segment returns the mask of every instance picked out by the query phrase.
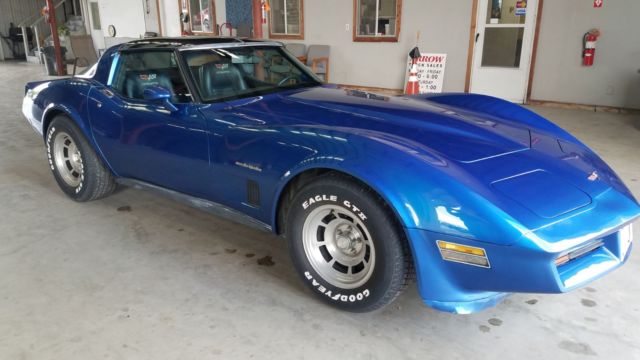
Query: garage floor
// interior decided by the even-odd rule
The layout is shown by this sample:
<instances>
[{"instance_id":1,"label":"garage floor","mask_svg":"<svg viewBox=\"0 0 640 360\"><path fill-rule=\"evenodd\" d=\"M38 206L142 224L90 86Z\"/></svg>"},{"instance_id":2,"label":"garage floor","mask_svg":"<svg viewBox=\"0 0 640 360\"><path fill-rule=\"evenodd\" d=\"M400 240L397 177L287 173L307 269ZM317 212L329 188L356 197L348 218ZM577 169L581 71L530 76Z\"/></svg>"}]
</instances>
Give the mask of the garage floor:
<instances>
[{"instance_id":1,"label":"garage floor","mask_svg":"<svg viewBox=\"0 0 640 360\"><path fill-rule=\"evenodd\" d=\"M21 116L21 101L26 81L44 78L44 71L38 66L14 63L0 63L0 292L0 359L167 359L252 358L305 359L336 358L359 359L428 359L525 358L529 359L640 358L640 283L636 277L640 272L640 254L636 253L625 267L585 288L566 295L514 295L497 307L478 314L462 316L437 312L422 305L414 286L389 307L376 313L356 315L336 311L313 300L292 270L283 240L245 228L141 191L126 189L107 199L87 204L72 203L59 191L48 168L43 143ZM640 118L636 116L541 108L533 109L554 120L590 145L610 163L636 194L640 197Z\"/></svg>"}]
</instances>

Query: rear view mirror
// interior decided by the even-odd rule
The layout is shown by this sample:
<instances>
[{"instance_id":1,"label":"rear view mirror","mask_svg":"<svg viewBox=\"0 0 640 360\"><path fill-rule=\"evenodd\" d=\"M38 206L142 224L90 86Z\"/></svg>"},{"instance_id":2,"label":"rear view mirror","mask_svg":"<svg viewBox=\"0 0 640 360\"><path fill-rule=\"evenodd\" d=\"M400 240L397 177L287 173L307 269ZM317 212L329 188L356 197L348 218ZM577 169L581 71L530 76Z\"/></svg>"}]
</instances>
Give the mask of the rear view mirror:
<instances>
[{"instance_id":1,"label":"rear view mirror","mask_svg":"<svg viewBox=\"0 0 640 360\"><path fill-rule=\"evenodd\" d=\"M176 111L179 109L171 103L172 94L169 90L161 86L150 86L145 88L143 93L144 99L150 101L163 103L166 108L170 111Z\"/></svg>"}]
</instances>

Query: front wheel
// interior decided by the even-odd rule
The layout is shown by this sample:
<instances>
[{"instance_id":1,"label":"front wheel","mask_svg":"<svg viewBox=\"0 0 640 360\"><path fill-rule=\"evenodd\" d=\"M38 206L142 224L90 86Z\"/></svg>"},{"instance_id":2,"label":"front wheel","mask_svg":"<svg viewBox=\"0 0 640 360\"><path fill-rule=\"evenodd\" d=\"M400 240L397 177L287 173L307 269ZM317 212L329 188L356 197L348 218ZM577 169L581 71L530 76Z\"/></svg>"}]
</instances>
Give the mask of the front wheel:
<instances>
[{"instance_id":1,"label":"front wheel","mask_svg":"<svg viewBox=\"0 0 640 360\"><path fill-rule=\"evenodd\" d=\"M411 259L403 233L394 220L392 213L378 196L361 184L339 175L329 174L305 186L295 195L289 208L288 224L286 233L293 262L306 285L323 301L340 309L355 312L365 312L375 310L392 302L404 290L409 278Z\"/></svg>"}]
</instances>

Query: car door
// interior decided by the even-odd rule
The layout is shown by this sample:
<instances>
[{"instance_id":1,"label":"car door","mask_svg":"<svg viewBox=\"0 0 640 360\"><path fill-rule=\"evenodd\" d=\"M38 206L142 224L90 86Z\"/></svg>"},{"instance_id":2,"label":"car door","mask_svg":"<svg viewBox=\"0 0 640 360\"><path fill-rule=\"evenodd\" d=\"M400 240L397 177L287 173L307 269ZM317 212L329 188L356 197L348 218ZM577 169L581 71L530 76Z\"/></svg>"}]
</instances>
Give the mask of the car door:
<instances>
[{"instance_id":1,"label":"car door","mask_svg":"<svg viewBox=\"0 0 640 360\"><path fill-rule=\"evenodd\" d=\"M88 111L95 140L112 169L121 177L132 178L195 196L203 196L209 177L208 139L203 118L193 104L173 51L146 51L123 51L114 58L108 85L93 87L89 94ZM144 99L144 90L150 86L161 86L171 91L173 109L165 103Z\"/></svg>"}]
</instances>

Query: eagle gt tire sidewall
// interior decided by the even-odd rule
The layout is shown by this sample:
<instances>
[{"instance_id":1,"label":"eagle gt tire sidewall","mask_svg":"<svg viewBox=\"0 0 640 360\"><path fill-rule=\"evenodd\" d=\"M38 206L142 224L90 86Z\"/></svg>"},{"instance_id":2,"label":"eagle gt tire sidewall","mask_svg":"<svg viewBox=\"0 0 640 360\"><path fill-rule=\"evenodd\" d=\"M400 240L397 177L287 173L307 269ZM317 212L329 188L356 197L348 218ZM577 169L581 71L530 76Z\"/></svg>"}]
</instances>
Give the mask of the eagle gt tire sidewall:
<instances>
[{"instance_id":1,"label":"eagle gt tire sidewall","mask_svg":"<svg viewBox=\"0 0 640 360\"><path fill-rule=\"evenodd\" d=\"M302 189L294 198L289 213L289 225L287 229L287 234L292 260L303 281L317 297L332 306L352 312L364 312L374 310L386 304L387 293L392 290L394 264L390 263L394 259L402 259L403 251L400 238L395 230L396 228L388 213L374 196L354 183L333 179L333 184L313 184ZM314 269L307 257L302 240L305 221L315 208L328 204L337 205L362 221L371 236L375 252L375 259L374 268L370 277L364 284L356 288L350 289L339 288L327 282Z\"/></svg>"}]
</instances>

